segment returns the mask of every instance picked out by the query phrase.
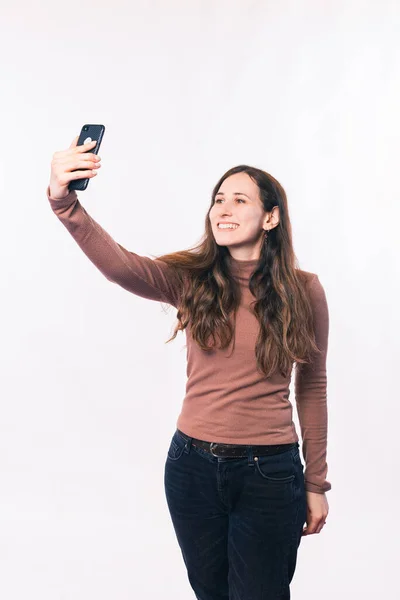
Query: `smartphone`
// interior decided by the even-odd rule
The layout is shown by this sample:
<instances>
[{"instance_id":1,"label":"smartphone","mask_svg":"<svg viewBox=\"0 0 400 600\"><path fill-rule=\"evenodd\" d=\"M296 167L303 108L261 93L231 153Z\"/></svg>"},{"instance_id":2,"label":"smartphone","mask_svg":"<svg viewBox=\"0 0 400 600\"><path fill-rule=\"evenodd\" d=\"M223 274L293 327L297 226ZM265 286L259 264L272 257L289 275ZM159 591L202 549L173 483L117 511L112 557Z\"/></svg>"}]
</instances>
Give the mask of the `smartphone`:
<instances>
[{"instance_id":1,"label":"smartphone","mask_svg":"<svg viewBox=\"0 0 400 600\"><path fill-rule=\"evenodd\" d=\"M78 146L88 142L96 140L96 145L91 149L86 152L97 154L99 150L104 133L105 129L105 126L100 124L86 124L82 126L82 127L77 144ZM76 190L81 191L86 189L88 185L90 178L82 178L80 179L72 180L68 185L69 190ZM81 169L75 169L78 170L83 170Z\"/></svg>"}]
</instances>

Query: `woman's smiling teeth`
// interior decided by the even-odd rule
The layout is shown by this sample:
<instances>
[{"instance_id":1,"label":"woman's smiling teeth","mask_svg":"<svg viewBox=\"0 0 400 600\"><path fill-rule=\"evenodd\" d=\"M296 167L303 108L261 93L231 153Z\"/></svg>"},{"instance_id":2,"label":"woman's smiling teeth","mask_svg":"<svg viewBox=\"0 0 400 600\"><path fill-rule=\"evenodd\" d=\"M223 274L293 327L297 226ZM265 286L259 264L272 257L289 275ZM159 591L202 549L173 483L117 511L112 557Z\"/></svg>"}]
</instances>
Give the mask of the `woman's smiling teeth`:
<instances>
[{"instance_id":1,"label":"woman's smiling teeth","mask_svg":"<svg viewBox=\"0 0 400 600\"><path fill-rule=\"evenodd\" d=\"M219 223L217 226L220 229L237 229L239 226L240 225L234 224Z\"/></svg>"}]
</instances>

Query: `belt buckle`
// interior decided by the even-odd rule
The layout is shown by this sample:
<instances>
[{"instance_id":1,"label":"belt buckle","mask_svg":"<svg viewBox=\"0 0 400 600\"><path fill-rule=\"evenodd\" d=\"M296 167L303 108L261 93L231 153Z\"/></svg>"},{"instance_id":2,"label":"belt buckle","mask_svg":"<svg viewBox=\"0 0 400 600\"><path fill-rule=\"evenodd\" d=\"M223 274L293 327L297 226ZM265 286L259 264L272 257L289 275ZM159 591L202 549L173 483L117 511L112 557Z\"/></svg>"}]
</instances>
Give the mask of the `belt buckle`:
<instances>
[{"instance_id":1,"label":"belt buckle","mask_svg":"<svg viewBox=\"0 0 400 600\"><path fill-rule=\"evenodd\" d=\"M213 446L218 446L218 443L212 442L210 444L210 451L213 456L217 457L220 455L214 454L213 450Z\"/></svg>"}]
</instances>

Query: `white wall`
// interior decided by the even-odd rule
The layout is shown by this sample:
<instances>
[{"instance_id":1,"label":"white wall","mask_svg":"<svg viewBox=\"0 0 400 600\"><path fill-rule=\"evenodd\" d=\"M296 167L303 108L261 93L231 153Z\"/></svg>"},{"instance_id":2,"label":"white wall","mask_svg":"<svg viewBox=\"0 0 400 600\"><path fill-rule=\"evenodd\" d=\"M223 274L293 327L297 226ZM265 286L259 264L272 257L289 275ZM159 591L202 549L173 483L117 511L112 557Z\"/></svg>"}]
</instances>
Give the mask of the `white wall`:
<instances>
[{"instance_id":1,"label":"white wall","mask_svg":"<svg viewBox=\"0 0 400 600\"><path fill-rule=\"evenodd\" d=\"M397 585L395 557L400 533L398 511L398 449L399 395L397 385L399 325L399 235L398 149L400 128L399 4L391 1L321 0L266 2L216 1L70 1L62 3L22 1L2 6L0 23L1 77L1 143L0 147L1 247L0 596L9 600L97 600L141 598L185 600L193 596L170 520L163 489L164 463L185 391L185 336L165 345L176 319L174 308L165 315L160 304L141 299L108 282L87 259L51 211L45 195L53 152L67 148L84 123L103 123L107 128L101 150L103 168L79 197L88 212L122 245L146 256L189 247L200 239L212 188L226 169L243 162L270 171L286 188L300 267L318 274L328 297L331 324L328 363L330 513L323 532L303 538L292 588L294 599L395 598Z\"/></svg>"}]
</instances>

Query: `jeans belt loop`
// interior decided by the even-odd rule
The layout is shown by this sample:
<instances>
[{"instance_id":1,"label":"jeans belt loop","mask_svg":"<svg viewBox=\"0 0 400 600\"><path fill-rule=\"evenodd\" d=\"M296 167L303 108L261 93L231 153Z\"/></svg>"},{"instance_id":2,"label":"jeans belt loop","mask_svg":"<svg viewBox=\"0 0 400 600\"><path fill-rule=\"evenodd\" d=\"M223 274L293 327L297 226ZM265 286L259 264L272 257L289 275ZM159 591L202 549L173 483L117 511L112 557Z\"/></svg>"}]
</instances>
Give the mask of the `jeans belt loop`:
<instances>
[{"instance_id":1,"label":"jeans belt loop","mask_svg":"<svg viewBox=\"0 0 400 600\"><path fill-rule=\"evenodd\" d=\"M188 437L187 436L185 445L184 450L184 452L187 454L189 454L191 449L192 441L193 438L192 437Z\"/></svg>"},{"instance_id":2,"label":"jeans belt loop","mask_svg":"<svg viewBox=\"0 0 400 600\"><path fill-rule=\"evenodd\" d=\"M254 464L253 451L253 447L251 446L249 446L248 451L248 464L251 468Z\"/></svg>"}]
</instances>

